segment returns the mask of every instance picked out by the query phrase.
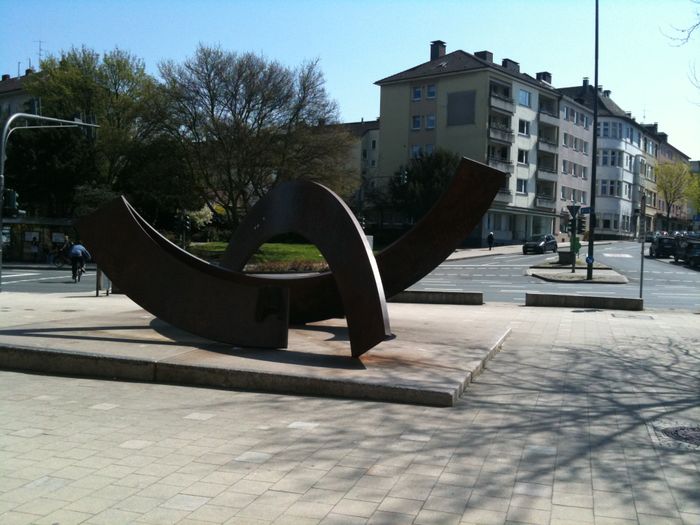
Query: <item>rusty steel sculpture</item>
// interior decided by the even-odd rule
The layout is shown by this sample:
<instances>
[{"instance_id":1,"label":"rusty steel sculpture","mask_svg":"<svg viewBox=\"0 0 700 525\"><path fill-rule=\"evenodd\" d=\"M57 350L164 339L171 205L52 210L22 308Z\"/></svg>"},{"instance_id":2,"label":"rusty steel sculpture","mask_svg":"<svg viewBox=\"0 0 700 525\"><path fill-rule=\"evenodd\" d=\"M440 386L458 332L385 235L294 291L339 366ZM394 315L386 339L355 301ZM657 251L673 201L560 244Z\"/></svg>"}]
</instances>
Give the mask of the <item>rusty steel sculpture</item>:
<instances>
[{"instance_id":1,"label":"rusty steel sculpture","mask_svg":"<svg viewBox=\"0 0 700 525\"><path fill-rule=\"evenodd\" d=\"M180 249L157 232L122 197L78 221L78 230L100 266L117 287L143 308L170 324L206 338L237 346L272 348L286 348L288 324L299 324L346 316L352 356L357 357L391 336L385 297L390 298L414 284L440 264L479 222L504 181L505 173L463 157L449 186L428 213L410 230L394 243L374 256L356 219L341 199L327 188L314 183L298 181L279 184L254 206L232 237L220 267L212 265ZM261 245L275 235L289 232L298 233L316 245L326 260L331 271L308 275L255 276L243 273L244 265Z\"/></svg>"}]
</instances>

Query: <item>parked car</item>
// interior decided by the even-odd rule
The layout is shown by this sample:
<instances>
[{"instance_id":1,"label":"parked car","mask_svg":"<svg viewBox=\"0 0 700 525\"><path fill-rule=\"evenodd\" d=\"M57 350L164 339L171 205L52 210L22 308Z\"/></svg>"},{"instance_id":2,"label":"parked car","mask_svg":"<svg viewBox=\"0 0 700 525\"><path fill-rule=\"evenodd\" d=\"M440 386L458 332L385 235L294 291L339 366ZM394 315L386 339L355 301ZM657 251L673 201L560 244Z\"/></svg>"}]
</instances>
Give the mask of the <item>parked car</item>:
<instances>
[{"instance_id":1,"label":"parked car","mask_svg":"<svg viewBox=\"0 0 700 525\"><path fill-rule=\"evenodd\" d=\"M649 247L649 256L655 258L663 257L661 258L671 257L674 255L676 248L676 238L669 236L661 236L661 235L654 238Z\"/></svg>"},{"instance_id":2,"label":"parked car","mask_svg":"<svg viewBox=\"0 0 700 525\"><path fill-rule=\"evenodd\" d=\"M557 243L555 237L550 234L540 234L533 236L524 242L522 249L524 254L533 253L545 253L548 251L557 252Z\"/></svg>"},{"instance_id":3,"label":"parked car","mask_svg":"<svg viewBox=\"0 0 700 525\"><path fill-rule=\"evenodd\" d=\"M673 255L675 262L683 261L692 267L700 264L700 236L691 234L675 237L675 250Z\"/></svg>"}]
</instances>

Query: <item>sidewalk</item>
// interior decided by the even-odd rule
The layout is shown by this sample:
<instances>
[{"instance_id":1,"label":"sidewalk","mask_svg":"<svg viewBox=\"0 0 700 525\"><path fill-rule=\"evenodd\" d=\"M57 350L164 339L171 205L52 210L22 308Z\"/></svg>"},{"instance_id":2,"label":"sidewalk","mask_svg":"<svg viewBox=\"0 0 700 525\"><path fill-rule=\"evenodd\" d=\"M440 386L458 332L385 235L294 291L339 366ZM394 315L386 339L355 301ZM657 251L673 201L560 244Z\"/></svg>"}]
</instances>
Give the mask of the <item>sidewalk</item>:
<instances>
[{"instance_id":1,"label":"sidewalk","mask_svg":"<svg viewBox=\"0 0 700 525\"><path fill-rule=\"evenodd\" d=\"M491 322L508 327L510 336L453 408L448 408L127 382L0 372L0 523L303 524L443 524L700 524L700 447L670 438L673 434L697 439L700 422L700 324L695 314L672 312L630 312L528 307L498 304L473 307L441 307L459 313L464 329ZM85 308L103 322L82 333L79 342L71 332L54 332L54 344L104 347L110 337L129 341L131 327L118 324L123 303L86 294L51 298L56 308L24 302L19 319L7 321L12 294L0 294L3 326L33 326L82 318L76 309ZM444 334L428 319L416 318L412 323L429 325L437 353ZM133 351L148 354L152 345L140 340ZM381 345L366 355L381 356Z\"/></svg>"}]
</instances>

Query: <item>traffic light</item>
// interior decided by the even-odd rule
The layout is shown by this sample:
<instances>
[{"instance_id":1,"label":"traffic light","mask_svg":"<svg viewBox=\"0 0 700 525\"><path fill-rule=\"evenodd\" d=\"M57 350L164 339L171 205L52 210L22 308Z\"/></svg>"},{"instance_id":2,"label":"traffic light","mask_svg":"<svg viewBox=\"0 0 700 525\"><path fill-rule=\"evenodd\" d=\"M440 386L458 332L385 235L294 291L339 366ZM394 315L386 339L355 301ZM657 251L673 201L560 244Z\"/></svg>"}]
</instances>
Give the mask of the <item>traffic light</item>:
<instances>
[{"instance_id":1,"label":"traffic light","mask_svg":"<svg viewBox=\"0 0 700 525\"><path fill-rule=\"evenodd\" d=\"M569 220L568 227L569 231L571 234L575 234L576 230L576 218L571 217Z\"/></svg>"},{"instance_id":2,"label":"traffic light","mask_svg":"<svg viewBox=\"0 0 700 525\"><path fill-rule=\"evenodd\" d=\"M579 218L578 219L577 230L575 231L580 234L584 234L586 230L586 219L585 217L581 217Z\"/></svg>"},{"instance_id":3,"label":"traffic light","mask_svg":"<svg viewBox=\"0 0 700 525\"><path fill-rule=\"evenodd\" d=\"M19 210L19 194L15 191L11 189L3 189L3 196L2 215L8 217L16 217L21 216L26 214L25 210Z\"/></svg>"}]
</instances>

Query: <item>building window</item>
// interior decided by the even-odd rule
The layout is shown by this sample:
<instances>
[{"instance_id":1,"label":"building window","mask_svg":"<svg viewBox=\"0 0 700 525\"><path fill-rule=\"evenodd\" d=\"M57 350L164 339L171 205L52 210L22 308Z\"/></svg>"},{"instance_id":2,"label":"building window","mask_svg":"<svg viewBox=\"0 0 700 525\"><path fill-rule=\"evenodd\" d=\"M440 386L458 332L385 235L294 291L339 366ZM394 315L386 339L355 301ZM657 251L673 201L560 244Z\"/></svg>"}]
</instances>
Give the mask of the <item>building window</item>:
<instances>
[{"instance_id":1,"label":"building window","mask_svg":"<svg viewBox=\"0 0 700 525\"><path fill-rule=\"evenodd\" d=\"M562 173L567 174L568 174L569 166L569 161L567 160L562 160Z\"/></svg>"},{"instance_id":2,"label":"building window","mask_svg":"<svg viewBox=\"0 0 700 525\"><path fill-rule=\"evenodd\" d=\"M426 155L430 155L433 154L434 150L434 145L432 144L426 144L425 147L425 153Z\"/></svg>"},{"instance_id":3,"label":"building window","mask_svg":"<svg viewBox=\"0 0 700 525\"><path fill-rule=\"evenodd\" d=\"M413 115L415 116L412 116L412 125L411 123L412 130L420 130L421 128L421 116L417 115Z\"/></svg>"},{"instance_id":4,"label":"building window","mask_svg":"<svg viewBox=\"0 0 700 525\"><path fill-rule=\"evenodd\" d=\"M527 179L522 179L518 178L516 182L516 192L521 193L527 193Z\"/></svg>"},{"instance_id":5,"label":"building window","mask_svg":"<svg viewBox=\"0 0 700 525\"><path fill-rule=\"evenodd\" d=\"M519 133L525 135L530 135L530 123L531 122L520 119L519 122Z\"/></svg>"},{"instance_id":6,"label":"building window","mask_svg":"<svg viewBox=\"0 0 700 525\"><path fill-rule=\"evenodd\" d=\"M371 167L375 167L376 165L376 160L372 159L370 163Z\"/></svg>"},{"instance_id":7,"label":"building window","mask_svg":"<svg viewBox=\"0 0 700 525\"><path fill-rule=\"evenodd\" d=\"M372 140L371 143L371 148L372 150L376 150L376 140Z\"/></svg>"},{"instance_id":8,"label":"building window","mask_svg":"<svg viewBox=\"0 0 700 525\"><path fill-rule=\"evenodd\" d=\"M421 146L419 145L412 145L411 148L411 158L418 158L420 157L422 153Z\"/></svg>"},{"instance_id":9,"label":"building window","mask_svg":"<svg viewBox=\"0 0 700 525\"><path fill-rule=\"evenodd\" d=\"M368 150L364 149L362 151L362 157L363 159L367 159L367 151Z\"/></svg>"},{"instance_id":10,"label":"building window","mask_svg":"<svg viewBox=\"0 0 700 525\"><path fill-rule=\"evenodd\" d=\"M427 86L426 93L426 98L428 99L432 99L436 98L436 88L435 84L430 84Z\"/></svg>"},{"instance_id":11,"label":"building window","mask_svg":"<svg viewBox=\"0 0 700 525\"><path fill-rule=\"evenodd\" d=\"M523 106L530 107L531 107L531 93L528 91L521 89L520 91L519 89L518 99L518 103Z\"/></svg>"},{"instance_id":12,"label":"building window","mask_svg":"<svg viewBox=\"0 0 700 525\"><path fill-rule=\"evenodd\" d=\"M412 90L412 100L416 101L420 101L422 97L422 87L418 86L419 87L413 87Z\"/></svg>"},{"instance_id":13,"label":"building window","mask_svg":"<svg viewBox=\"0 0 700 525\"><path fill-rule=\"evenodd\" d=\"M523 164L529 164L528 159L528 153L530 153L526 150L520 149L518 151L518 163Z\"/></svg>"},{"instance_id":14,"label":"building window","mask_svg":"<svg viewBox=\"0 0 700 525\"><path fill-rule=\"evenodd\" d=\"M569 133L564 133L563 136L563 146L568 147L570 147L571 143L571 135L567 134Z\"/></svg>"},{"instance_id":15,"label":"building window","mask_svg":"<svg viewBox=\"0 0 700 525\"><path fill-rule=\"evenodd\" d=\"M426 116L426 129L434 129L436 124L436 118L434 114L432 114Z\"/></svg>"}]
</instances>

